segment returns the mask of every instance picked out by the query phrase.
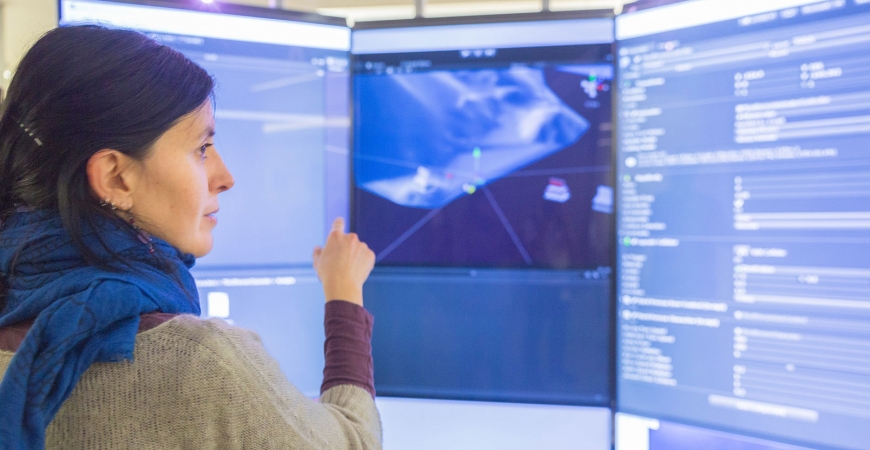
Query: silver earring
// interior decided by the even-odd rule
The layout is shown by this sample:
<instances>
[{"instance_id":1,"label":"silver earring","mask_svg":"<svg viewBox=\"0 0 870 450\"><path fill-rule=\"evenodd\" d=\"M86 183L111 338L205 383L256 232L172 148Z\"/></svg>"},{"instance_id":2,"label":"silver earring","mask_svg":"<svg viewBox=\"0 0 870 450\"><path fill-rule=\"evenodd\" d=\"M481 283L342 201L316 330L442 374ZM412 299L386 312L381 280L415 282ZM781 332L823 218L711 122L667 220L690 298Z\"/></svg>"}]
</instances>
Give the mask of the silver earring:
<instances>
[{"instance_id":1,"label":"silver earring","mask_svg":"<svg viewBox=\"0 0 870 450\"><path fill-rule=\"evenodd\" d=\"M113 211L118 211L118 209L116 205L108 199L105 199L100 201L100 206L103 207L107 207L107 206Z\"/></svg>"}]
</instances>

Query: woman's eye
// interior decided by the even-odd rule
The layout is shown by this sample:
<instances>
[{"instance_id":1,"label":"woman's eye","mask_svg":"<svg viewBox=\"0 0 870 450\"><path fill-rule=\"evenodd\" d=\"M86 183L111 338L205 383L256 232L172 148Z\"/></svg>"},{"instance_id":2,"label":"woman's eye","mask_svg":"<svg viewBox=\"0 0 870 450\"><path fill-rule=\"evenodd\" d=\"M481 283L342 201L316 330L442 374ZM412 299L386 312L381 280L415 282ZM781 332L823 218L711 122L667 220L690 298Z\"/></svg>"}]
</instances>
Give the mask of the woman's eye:
<instances>
[{"instance_id":1,"label":"woman's eye","mask_svg":"<svg viewBox=\"0 0 870 450\"><path fill-rule=\"evenodd\" d=\"M203 159L205 159L207 150L212 144L205 144L199 148L198 151L200 153L200 157Z\"/></svg>"}]
</instances>

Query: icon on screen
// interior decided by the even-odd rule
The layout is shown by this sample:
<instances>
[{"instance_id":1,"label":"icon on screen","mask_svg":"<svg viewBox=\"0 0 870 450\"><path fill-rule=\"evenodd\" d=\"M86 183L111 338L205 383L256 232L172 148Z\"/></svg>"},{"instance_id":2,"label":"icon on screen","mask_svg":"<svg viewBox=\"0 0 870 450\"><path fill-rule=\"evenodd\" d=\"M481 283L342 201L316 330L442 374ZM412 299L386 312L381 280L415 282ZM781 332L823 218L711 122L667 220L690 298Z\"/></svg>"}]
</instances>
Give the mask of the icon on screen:
<instances>
[{"instance_id":1,"label":"icon on screen","mask_svg":"<svg viewBox=\"0 0 870 450\"><path fill-rule=\"evenodd\" d=\"M600 90L602 90L603 86L598 80L596 74L591 74L588 78L580 82L582 88L591 99L597 98Z\"/></svg>"},{"instance_id":2,"label":"icon on screen","mask_svg":"<svg viewBox=\"0 0 870 450\"><path fill-rule=\"evenodd\" d=\"M605 185L599 185L595 196L592 201L592 210L599 212L609 214L613 214L614 193L613 188Z\"/></svg>"},{"instance_id":3,"label":"icon on screen","mask_svg":"<svg viewBox=\"0 0 870 450\"><path fill-rule=\"evenodd\" d=\"M207 306L208 316L225 319L230 317L230 301L228 293L224 292L209 292L207 296Z\"/></svg>"},{"instance_id":4,"label":"icon on screen","mask_svg":"<svg viewBox=\"0 0 870 450\"><path fill-rule=\"evenodd\" d=\"M559 178L551 177L544 193L543 198L547 200L559 203L566 203L571 197L570 189L568 187L565 180Z\"/></svg>"}]
</instances>

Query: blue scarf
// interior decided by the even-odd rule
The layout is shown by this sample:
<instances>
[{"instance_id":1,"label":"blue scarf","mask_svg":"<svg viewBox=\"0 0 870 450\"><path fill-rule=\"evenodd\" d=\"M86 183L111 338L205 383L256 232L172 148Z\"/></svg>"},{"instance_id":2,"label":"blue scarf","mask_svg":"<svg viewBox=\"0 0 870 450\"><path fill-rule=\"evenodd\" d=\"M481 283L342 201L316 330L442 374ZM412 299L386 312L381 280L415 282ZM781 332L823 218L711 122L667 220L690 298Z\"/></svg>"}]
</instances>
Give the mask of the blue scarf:
<instances>
[{"instance_id":1,"label":"blue scarf","mask_svg":"<svg viewBox=\"0 0 870 450\"><path fill-rule=\"evenodd\" d=\"M104 218L98 219L96 226L108 247L129 263L111 263L118 271L108 271L87 265L56 212L19 210L4 223L0 232L0 273L8 288L5 307L0 313L0 327L31 319L36 319L14 356L0 386L0 447L7 449L25 449L44 448L46 429L83 374L92 363L131 360L141 314L152 312L200 314L200 306L194 281L188 269L194 265L193 255L184 255L164 241L153 239L154 255L150 251L149 246L130 230ZM85 244L103 258L109 255L99 244L97 234L91 229L84 233ZM173 273L166 274L167 264Z\"/></svg>"}]
</instances>

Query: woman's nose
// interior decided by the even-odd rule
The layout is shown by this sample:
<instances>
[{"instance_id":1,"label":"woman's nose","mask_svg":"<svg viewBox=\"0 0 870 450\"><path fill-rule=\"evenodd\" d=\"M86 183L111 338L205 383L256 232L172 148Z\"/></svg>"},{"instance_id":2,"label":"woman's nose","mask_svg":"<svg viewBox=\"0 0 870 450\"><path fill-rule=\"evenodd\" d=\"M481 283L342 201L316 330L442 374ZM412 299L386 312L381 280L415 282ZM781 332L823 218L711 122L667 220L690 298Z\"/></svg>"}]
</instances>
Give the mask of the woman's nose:
<instances>
[{"instance_id":1,"label":"woman's nose","mask_svg":"<svg viewBox=\"0 0 870 450\"><path fill-rule=\"evenodd\" d=\"M210 190L219 192L223 192L231 189L234 185L235 181L219 154L215 151L214 155L215 161L215 172L211 178L210 183Z\"/></svg>"}]
</instances>

